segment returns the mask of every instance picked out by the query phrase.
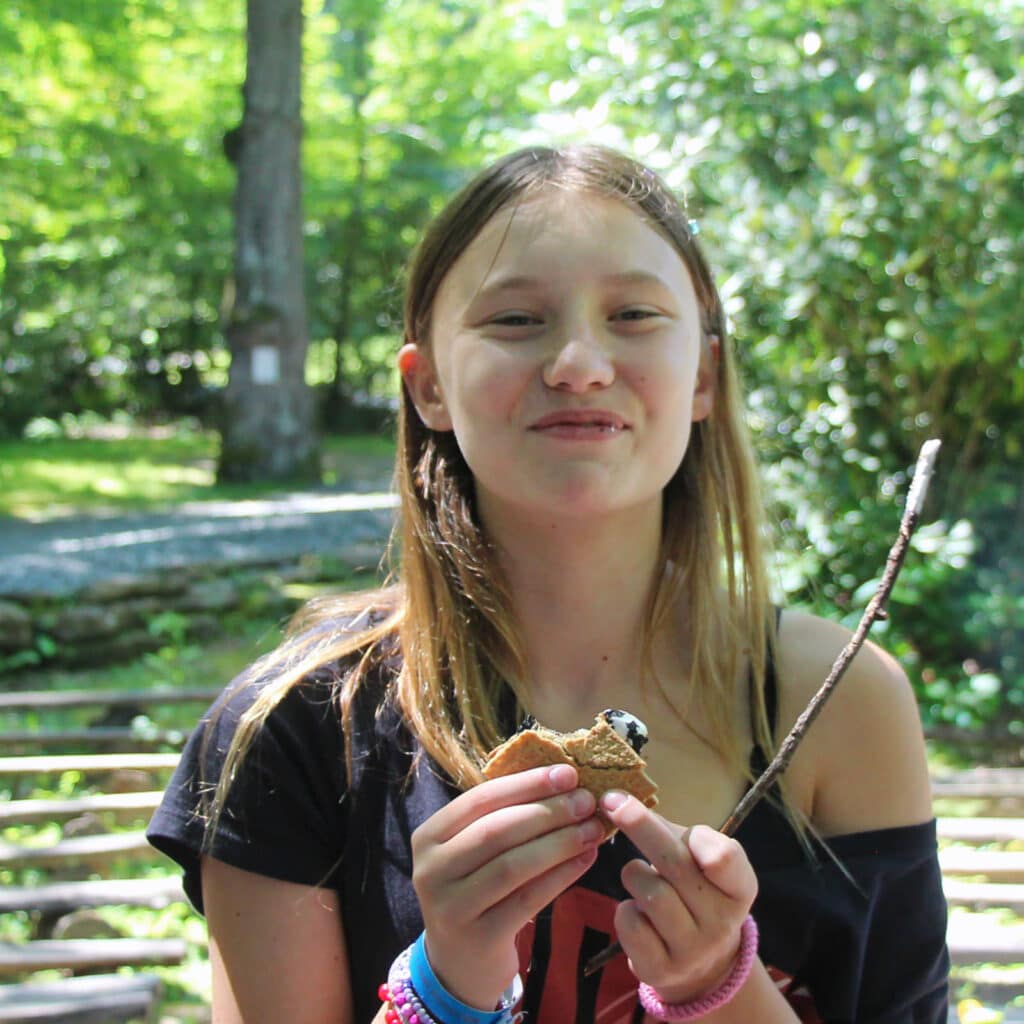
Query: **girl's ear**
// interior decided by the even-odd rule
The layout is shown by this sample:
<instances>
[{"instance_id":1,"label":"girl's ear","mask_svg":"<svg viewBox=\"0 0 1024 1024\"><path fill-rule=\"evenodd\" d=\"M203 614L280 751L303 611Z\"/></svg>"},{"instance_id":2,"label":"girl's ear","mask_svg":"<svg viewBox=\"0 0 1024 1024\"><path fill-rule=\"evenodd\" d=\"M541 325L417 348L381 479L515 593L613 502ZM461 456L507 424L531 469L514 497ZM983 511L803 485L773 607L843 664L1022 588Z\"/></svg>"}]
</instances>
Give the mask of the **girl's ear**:
<instances>
[{"instance_id":1,"label":"girl's ear","mask_svg":"<svg viewBox=\"0 0 1024 1024\"><path fill-rule=\"evenodd\" d=\"M451 431L452 423L446 408L434 367L428 355L416 343L406 343L399 351L397 360L400 373L405 386L422 422L430 429L438 431Z\"/></svg>"},{"instance_id":2,"label":"girl's ear","mask_svg":"<svg viewBox=\"0 0 1024 1024\"><path fill-rule=\"evenodd\" d=\"M720 356L721 343L718 335L710 334L705 336L705 342L702 346L692 407L692 422L704 420L710 416L713 408Z\"/></svg>"}]
</instances>

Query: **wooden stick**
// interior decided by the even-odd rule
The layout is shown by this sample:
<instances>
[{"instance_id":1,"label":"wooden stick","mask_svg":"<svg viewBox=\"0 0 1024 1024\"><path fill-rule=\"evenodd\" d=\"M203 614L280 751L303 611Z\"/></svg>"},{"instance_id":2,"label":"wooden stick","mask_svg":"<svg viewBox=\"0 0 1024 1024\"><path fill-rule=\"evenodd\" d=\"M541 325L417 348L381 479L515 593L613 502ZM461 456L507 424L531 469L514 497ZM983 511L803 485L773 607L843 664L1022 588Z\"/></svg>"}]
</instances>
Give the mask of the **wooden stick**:
<instances>
[{"instance_id":1,"label":"wooden stick","mask_svg":"<svg viewBox=\"0 0 1024 1024\"><path fill-rule=\"evenodd\" d=\"M940 445L939 440L929 440L923 445L916 466L898 535L889 553L881 581L866 608L855 632L834 663L826 679L806 707L781 745L773 760L719 829L723 834L731 836L788 766L806 733L823 708L850 664L866 640L867 634L874 622L886 617L885 606L901 569L912 534L916 527Z\"/></svg>"},{"instance_id":2,"label":"wooden stick","mask_svg":"<svg viewBox=\"0 0 1024 1024\"><path fill-rule=\"evenodd\" d=\"M799 745L864 642L873 623L886 617L884 606L892 591L922 509L941 442L935 438L924 443L918 456L897 538L889 551L882 578L853 635L835 661L826 679L806 707L781 745L772 761L721 826L719 831L731 837L759 801L763 798L789 765ZM617 941L585 964L584 976L590 976L621 952L621 946Z\"/></svg>"}]
</instances>

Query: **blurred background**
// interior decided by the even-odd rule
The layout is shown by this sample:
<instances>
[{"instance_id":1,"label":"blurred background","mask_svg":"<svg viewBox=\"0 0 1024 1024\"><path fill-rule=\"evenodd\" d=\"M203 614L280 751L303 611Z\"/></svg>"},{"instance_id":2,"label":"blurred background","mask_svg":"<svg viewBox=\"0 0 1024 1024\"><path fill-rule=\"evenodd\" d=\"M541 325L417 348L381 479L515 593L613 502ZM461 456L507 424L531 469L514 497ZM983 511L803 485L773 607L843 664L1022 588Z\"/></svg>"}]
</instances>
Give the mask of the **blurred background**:
<instances>
[{"instance_id":1,"label":"blurred background","mask_svg":"<svg viewBox=\"0 0 1024 1024\"><path fill-rule=\"evenodd\" d=\"M777 529L777 599L855 625L882 572L920 443L935 436L944 442L922 523L883 622L871 634L898 656L912 679L937 756L1016 766L1024 743L1024 295L1024 8L1018 0L517 0L305 0L268 0L251 0L246 4L218 0L17 0L0 7L0 536L62 517L152 511L180 501L343 491L368 459L377 472L390 458L403 265L425 222L483 163L527 143L598 141L625 149L658 170L687 202L718 280L735 338ZM63 663L53 625L24 625L30 599L9 593L5 621L22 640L0 639L0 671L17 687L109 684L44 675ZM209 657L183 612L147 615L150 650L134 674L180 681L235 666ZM255 282L244 250L279 199L287 243L260 259L297 267L300 291ZM274 431L272 409L260 426L266 446L302 456L260 460L246 419L291 364L299 434ZM252 621L279 622L280 609L250 596L235 633L249 637L238 658L252 656ZM287 156L299 138L297 98L287 86L301 73L301 207L281 184L300 170ZM275 151L286 158L269 183L256 180ZM288 51L287 26L301 27L301 50ZM328 561L305 578L344 575ZM293 578L290 600L306 596Z\"/></svg>"},{"instance_id":2,"label":"blurred background","mask_svg":"<svg viewBox=\"0 0 1024 1024\"><path fill-rule=\"evenodd\" d=\"M598 140L623 147L658 169L688 201L724 296L750 393L752 414L780 527L779 598L853 616L881 571L919 444L932 435L945 442L923 529L896 591L888 637L918 685L926 723L969 727L993 722L1017 732L1024 695L1024 386L1022 256L1024 249L1024 8L1015 0L779 0L649 3L308 0L303 45L302 237L308 336L305 372L321 433L387 432L393 394L402 266L426 219L481 163L530 141ZM241 121L245 55L245 5L217 0L33 0L0 9L0 435L6 442L0 480L9 513L31 500L11 452L111 421L195 432L215 427L231 361L224 325L232 305L234 169L224 153Z\"/></svg>"}]
</instances>

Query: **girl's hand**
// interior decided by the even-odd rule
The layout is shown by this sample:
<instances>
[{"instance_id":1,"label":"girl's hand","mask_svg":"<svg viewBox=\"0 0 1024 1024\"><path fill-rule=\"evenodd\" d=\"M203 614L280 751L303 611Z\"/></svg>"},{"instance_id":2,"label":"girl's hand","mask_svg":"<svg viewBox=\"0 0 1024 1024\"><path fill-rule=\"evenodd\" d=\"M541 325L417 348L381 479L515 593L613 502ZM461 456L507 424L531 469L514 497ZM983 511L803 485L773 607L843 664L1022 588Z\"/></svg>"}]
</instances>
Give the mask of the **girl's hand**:
<instances>
[{"instance_id":1,"label":"girl's hand","mask_svg":"<svg viewBox=\"0 0 1024 1024\"><path fill-rule=\"evenodd\" d=\"M567 764L534 769L479 784L434 814L412 834L413 882L424 918L428 959L441 982L455 998L480 1009L493 1009L519 969L515 936L533 917L592 866L605 829L594 815L596 801L588 791L577 788L577 771Z\"/></svg>"},{"instance_id":2,"label":"girl's hand","mask_svg":"<svg viewBox=\"0 0 1024 1024\"><path fill-rule=\"evenodd\" d=\"M655 988L661 998L670 1004L699 998L718 987L726 978L738 953L741 927L757 894L757 879L740 843L703 824L689 829L671 823L627 794L614 792L603 796L600 810L635 843L650 861L633 860L622 869L622 882L633 898L618 905L614 927L636 977Z\"/></svg>"}]
</instances>

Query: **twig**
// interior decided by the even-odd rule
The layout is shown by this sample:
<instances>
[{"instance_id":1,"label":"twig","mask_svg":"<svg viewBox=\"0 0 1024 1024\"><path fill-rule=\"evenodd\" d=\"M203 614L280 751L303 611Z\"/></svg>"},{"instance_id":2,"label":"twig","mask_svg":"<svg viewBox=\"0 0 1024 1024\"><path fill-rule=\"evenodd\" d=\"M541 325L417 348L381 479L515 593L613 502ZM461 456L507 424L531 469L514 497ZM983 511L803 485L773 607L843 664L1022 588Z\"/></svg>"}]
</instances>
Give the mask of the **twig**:
<instances>
[{"instance_id":1,"label":"twig","mask_svg":"<svg viewBox=\"0 0 1024 1024\"><path fill-rule=\"evenodd\" d=\"M824 706L851 662L865 641L869 630L876 620L887 617L884 606L890 595L902 565L913 532L916 527L940 445L939 440L929 440L923 445L918 459L897 538L889 553L881 581L865 610L855 632L834 663L826 679L791 729L772 761L719 829L723 834L731 836L788 766L805 734Z\"/></svg>"},{"instance_id":2,"label":"twig","mask_svg":"<svg viewBox=\"0 0 1024 1024\"><path fill-rule=\"evenodd\" d=\"M909 543L921 512L941 442L935 438L924 443L918 456L897 538L889 551L882 578L853 635L835 661L827 677L794 725L771 762L718 830L723 834L731 837L759 801L763 798L789 765L799 745L864 642L873 623L887 617L884 606L890 595L904 560ZM592 958L584 967L584 976L592 975L621 951L621 945L617 942Z\"/></svg>"}]
</instances>

